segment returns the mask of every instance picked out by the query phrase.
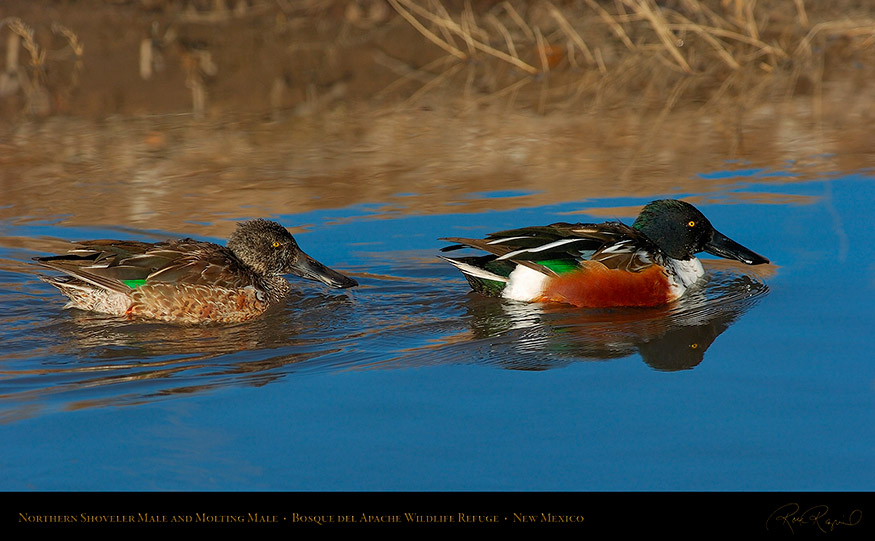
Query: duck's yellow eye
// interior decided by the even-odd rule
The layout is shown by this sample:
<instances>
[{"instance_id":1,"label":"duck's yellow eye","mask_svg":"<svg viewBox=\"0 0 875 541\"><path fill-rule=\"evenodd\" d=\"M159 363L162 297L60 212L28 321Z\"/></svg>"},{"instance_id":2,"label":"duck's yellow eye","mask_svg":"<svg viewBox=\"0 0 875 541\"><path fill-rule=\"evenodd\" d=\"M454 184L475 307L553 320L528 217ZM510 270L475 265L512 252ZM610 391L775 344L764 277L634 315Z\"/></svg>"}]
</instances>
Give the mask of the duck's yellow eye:
<instances>
[{"instance_id":1,"label":"duck's yellow eye","mask_svg":"<svg viewBox=\"0 0 875 541\"><path fill-rule=\"evenodd\" d=\"M274 248L278 248L280 246L280 242L276 241L275 240L272 244L272 245Z\"/></svg>"},{"instance_id":2,"label":"duck's yellow eye","mask_svg":"<svg viewBox=\"0 0 875 541\"><path fill-rule=\"evenodd\" d=\"M693 227L695 227L696 223L696 222L692 220L688 222L688 226L692 228Z\"/></svg>"}]
</instances>

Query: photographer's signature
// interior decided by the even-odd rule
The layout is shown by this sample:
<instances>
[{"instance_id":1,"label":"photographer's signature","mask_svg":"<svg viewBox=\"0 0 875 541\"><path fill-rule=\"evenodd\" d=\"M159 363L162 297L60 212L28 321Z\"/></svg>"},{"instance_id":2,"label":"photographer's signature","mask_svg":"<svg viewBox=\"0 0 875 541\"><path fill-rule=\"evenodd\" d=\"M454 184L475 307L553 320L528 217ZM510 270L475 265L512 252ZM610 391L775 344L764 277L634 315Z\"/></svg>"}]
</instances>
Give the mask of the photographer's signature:
<instances>
[{"instance_id":1,"label":"photographer's signature","mask_svg":"<svg viewBox=\"0 0 875 541\"><path fill-rule=\"evenodd\" d=\"M767 531L773 525L784 526L789 529L791 533L795 533L794 528L811 527L816 528L825 533L831 532L843 527L851 527L860 524L862 517L862 510L858 509L853 510L845 516L839 517L831 517L828 505L817 505L808 507L804 509L797 503L788 503L775 510L770 516L766 524Z\"/></svg>"}]
</instances>

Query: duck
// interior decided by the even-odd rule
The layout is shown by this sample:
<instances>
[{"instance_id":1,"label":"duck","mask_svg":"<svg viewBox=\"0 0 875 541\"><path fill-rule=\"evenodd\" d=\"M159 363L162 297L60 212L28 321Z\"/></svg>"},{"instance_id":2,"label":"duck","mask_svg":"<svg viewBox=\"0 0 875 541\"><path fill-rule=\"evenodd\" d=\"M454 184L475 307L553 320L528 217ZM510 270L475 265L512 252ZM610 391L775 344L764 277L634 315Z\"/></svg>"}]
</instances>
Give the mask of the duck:
<instances>
[{"instance_id":1,"label":"duck","mask_svg":"<svg viewBox=\"0 0 875 541\"><path fill-rule=\"evenodd\" d=\"M41 279L59 290L70 299L65 307L119 316L176 323L237 323L257 317L289 294L292 287L283 275L290 274L322 283L331 288L350 288L358 285L356 280L327 267L303 252L294 238L285 227L274 221L260 218L238 223L225 245L189 238L152 243L138 241L101 239L77 242L67 254L33 258L39 266L63 273L59 276L39 275Z\"/></svg>"},{"instance_id":2,"label":"duck","mask_svg":"<svg viewBox=\"0 0 875 541\"><path fill-rule=\"evenodd\" d=\"M526 227L493 233L482 239L447 237L440 239L452 243L440 251L450 252L464 248L473 248L486 254L463 257L440 256L460 270L473 290L482 294L516 301L563 303L582 308L653 307L668 304L680 298L704 277L704 267L695 254L702 252L752 265L769 264L769 260L718 232L704 215L690 203L674 199L661 199L646 204L631 226L618 221L599 223L555 223L550 225Z\"/></svg>"}]
</instances>

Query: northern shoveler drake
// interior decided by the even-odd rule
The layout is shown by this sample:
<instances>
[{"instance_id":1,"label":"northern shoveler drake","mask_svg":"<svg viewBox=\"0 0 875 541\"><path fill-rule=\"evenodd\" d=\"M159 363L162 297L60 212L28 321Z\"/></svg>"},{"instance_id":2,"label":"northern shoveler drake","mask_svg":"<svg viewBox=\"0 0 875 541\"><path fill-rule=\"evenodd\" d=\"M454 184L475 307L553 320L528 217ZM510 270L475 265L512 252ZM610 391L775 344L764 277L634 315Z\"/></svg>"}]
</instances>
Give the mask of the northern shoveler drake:
<instances>
[{"instance_id":1,"label":"northern shoveler drake","mask_svg":"<svg viewBox=\"0 0 875 541\"><path fill-rule=\"evenodd\" d=\"M39 276L71 299L66 306L110 314L183 323L226 323L239 322L258 316L289 293L292 285L281 275L290 274L321 282L333 288L346 288L358 285L356 281L323 265L303 252L291 234L278 223L263 218L239 223L227 242L227 247L188 238L156 243L113 240L95 240L79 242L80 247L64 255L33 258L43 266L66 274L59 277Z\"/></svg>"},{"instance_id":2,"label":"northern shoveler drake","mask_svg":"<svg viewBox=\"0 0 875 541\"><path fill-rule=\"evenodd\" d=\"M706 217L691 204L677 200L657 200L646 205L631 227L622 223L580 224L558 223L540 227L529 227L493 233L485 239L451 238L440 239L457 244L443 248L444 252L469 247L485 251L488 255L468 257L443 257L461 271L474 290L488 295L529 302L558 302L591 308L623 306L659 306L677 299L704 275L704 268L694 254L704 251L728 259L735 259L750 265L769 263L768 259L751 251L716 231Z\"/></svg>"}]
</instances>

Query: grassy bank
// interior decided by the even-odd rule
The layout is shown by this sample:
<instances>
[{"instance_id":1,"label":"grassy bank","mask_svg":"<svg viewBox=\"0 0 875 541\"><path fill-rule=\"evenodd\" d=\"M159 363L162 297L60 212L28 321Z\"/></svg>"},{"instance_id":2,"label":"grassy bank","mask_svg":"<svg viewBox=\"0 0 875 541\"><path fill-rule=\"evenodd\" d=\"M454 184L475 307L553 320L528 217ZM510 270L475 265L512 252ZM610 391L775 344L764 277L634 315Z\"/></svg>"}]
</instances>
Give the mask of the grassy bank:
<instances>
[{"instance_id":1,"label":"grassy bank","mask_svg":"<svg viewBox=\"0 0 875 541\"><path fill-rule=\"evenodd\" d=\"M199 116L240 112L305 115L339 105L406 103L431 106L451 101L480 108L496 105L546 114L621 109L664 112L683 106L718 111L729 105L740 107L802 95L822 101L826 84L835 79L868 79L875 57L875 11L868 1L817 2L810 0L641 0L515 1L397 0L325 1L257 0L175 1L169 0L54 2L10 1L0 8L0 58L5 59L0 76L0 106L7 117L65 114L165 113L188 110Z\"/></svg>"}]
</instances>

